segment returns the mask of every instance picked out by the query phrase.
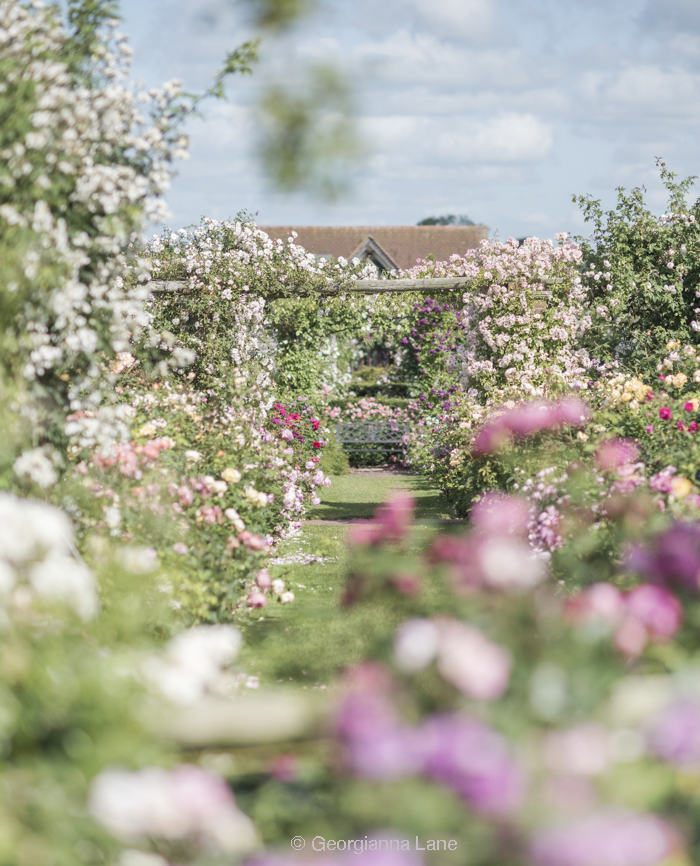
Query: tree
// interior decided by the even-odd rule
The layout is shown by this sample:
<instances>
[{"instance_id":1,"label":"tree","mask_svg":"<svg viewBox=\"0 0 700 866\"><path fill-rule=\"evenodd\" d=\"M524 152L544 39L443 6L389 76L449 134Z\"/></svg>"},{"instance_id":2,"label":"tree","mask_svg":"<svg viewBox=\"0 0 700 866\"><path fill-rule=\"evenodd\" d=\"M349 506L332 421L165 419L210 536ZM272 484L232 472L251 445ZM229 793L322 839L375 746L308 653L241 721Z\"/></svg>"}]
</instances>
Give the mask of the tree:
<instances>
[{"instance_id":1,"label":"tree","mask_svg":"<svg viewBox=\"0 0 700 866\"><path fill-rule=\"evenodd\" d=\"M452 214L448 215L435 217L427 217L416 224L420 226L452 226L456 225L463 226L471 226L476 224L466 215L457 215Z\"/></svg>"}]
</instances>

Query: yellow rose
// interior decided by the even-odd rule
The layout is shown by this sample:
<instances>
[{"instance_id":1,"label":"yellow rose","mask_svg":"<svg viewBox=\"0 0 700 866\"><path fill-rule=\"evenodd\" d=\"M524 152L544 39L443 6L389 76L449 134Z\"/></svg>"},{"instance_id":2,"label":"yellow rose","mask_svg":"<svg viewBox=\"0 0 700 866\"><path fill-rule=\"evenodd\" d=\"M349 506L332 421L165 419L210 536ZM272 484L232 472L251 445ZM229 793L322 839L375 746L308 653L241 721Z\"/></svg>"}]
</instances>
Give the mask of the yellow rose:
<instances>
[{"instance_id":1,"label":"yellow rose","mask_svg":"<svg viewBox=\"0 0 700 866\"><path fill-rule=\"evenodd\" d=\"M677 498L682 499L689 495L692 490L692 484L686 477L676 477L672 479L672 487L673 493Z\"/></svg>"},{"instance_id":2,"label":"yellow rose","mask_svg":"<svg viewBox=\"0 0 700 866\"><path fill-rule=\"evenodd\" d=\"M231 484L239 483L242 477L240 472L236 469L231 467L227 467L222 471L221 476L223 480Z\"/></svg>"},{"instance_id":3,"label":"yellow rose","mask_svg":"<svg viewBox=\"0 0 700 866\"><path fill-rule=\"evenodd\" d=\"M156 426L150 421L143 424L136 434L137 437L151 437L155 435L157 431Z\"/></svg>"}]
</instances>

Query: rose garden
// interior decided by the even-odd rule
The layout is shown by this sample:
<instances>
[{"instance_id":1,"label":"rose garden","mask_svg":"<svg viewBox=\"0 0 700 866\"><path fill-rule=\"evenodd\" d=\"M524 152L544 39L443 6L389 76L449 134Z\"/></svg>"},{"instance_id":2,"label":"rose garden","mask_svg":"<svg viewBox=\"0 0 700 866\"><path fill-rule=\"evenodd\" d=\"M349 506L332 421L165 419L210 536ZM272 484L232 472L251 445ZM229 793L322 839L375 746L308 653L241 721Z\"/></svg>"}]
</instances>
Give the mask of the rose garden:
<instances>
[{"instance_id":1,"label":"rose garden","mask_svg":"<svg viewBox=\"0 0 700 866\"><path fill-rule=\"evenodd\" d=\"M467 864L486 866L689 866L700 858L700 346L700 205L692 204L692 179L680 181L660 162L669 207L654 216L639 190L620 191L613 211L580 197L590 237L485 241L470 254L382 275L388 290L397 279L459 280L460 289L357 292L379 274L368 262L320 260L290 239L274 242L245 214L139 240L144 224L158 219L173 163L188 147L179 129L192 104L175 83L138 95L128 83L128 47L105 16L63 24L51 7L0 0L0 322L0 515L0 864L118 864L124 866ZM377 421L401 431L397 453L343 451L336 424Z\"/></svg>"}]
</instances>

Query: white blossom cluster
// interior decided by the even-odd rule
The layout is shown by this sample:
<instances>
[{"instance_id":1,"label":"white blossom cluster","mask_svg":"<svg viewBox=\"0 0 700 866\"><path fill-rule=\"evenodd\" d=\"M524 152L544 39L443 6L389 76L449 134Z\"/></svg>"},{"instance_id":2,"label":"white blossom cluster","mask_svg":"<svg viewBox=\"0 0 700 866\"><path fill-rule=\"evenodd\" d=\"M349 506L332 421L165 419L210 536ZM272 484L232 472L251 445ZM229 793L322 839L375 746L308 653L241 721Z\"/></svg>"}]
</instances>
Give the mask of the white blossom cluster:
<instances>
[{"instance_id":1,"label":"white blossom cluster","mask_svg":"<svg viewBox=\"0 0 700 866\"><path fill-rule=\"evenodd\" d=\"M6 69L1 86L5 101L14 107L11 135L0 135L0 185L5 203L0 206L0 235L5 235L10 262L5 289L25 300L15 328L21 374L34 392L51 387L74 413L88 410L98 422L110 381L97 357L127 351L132 333L147 324L144 303L148 295L143 285L128 286L123 278L129 257L130 236L146 221L165 217L162 195L169 185L172 158L184 154L185 141L176 137L174 120L179 98L179 84L171 81L161 89L137 94L127 81L130 48L111 25L98 41L87 73L69 67L70 39L55 8L35 2L26 6L13 0L0 0L0 56ZM138 261L136 274L145 279L147 262ZM41 414L30 405L25 413L36 423ZM67 385L53 384L59 374Z\"/></svg>"},{"instance_id":2,"label":"white blossom cluster","mask_svg":"<svg viewBox=\"0 0 700 866\"><path fill-rule=\"evenodd\" d=\"M155 272L164 264L174 267L186 275L189 288L194 290L206 286L215 286L228 295L245 293L256 294L256 279L276 279L281 286L293 283L294 270L333 278L344 272L346 263L331 263L324 259L317 260L314 254L294 243L296 233L285 243L281 239L273 240L253 223L236 220L220 222L214 219L204 218L201 225L191 231L185 229L154 237L149 246Z\"/></svg>"},{"instance_id":3,"label":"white blossom cluster","mask_svg":"<svg viewBox=\"0 0 700 866\"><path fill-rule=\"evenodd\" d=\"M186 285L179 298L162 302L179 339L200 356L207 351L203 317L188 310L187 297L205 298L212 322L226 321L231 354L226 363L242 370L254 365L263 391L271 384L277 347L266 329L266 296L277 293L290 296L327 289L335 283L377 276L375 265L369 262L348 262L341 258L336 262L319 259L295 242L296 232L285 241L271 238L252 223L242 220L226 221L204 218L200 226L192 230L167 231L151 240L147 251L155 278L185 278ZM339 376L337 369L337 345L329 339L319 350L319 355L331 381ZM220 372L209 365L205 371L211 375Z\"/></svg>"},{"instance_id":4,"label":"white blossom cluster","mask_svg":"<svg viewBox=\"0 0 700 866\"><path fill-rule=\"evenodd\" d=\"M129 844L144 844L151 840L168 843L187 842L198 845L205 849L247 854L259 846L259 840L252 821L239 809L229 788L222 779L195 765L183 764L170 771L157 767L150 767L134 772L119 768L106 769L99 774L92 785L89 804L90 814L116 838Z\"/></svg>"},{"instance_id":5,"label":"white blossom cluster","mask_svg":"<svg viewBox=\"0 0 700 866\"><path fill-rule=\"evenodd\" d=\"M26 607L38 598L69 605L81 618L88 620L98 612L98 600L95 581L90 569L75 555L73 526L67 515L59 509L36 500L24 499L2 492L0 496L0 602L1 606Z\"/></svg>"},{"instance_id":6,"label":"white blossom cluster","mask_svg":"<svg viewBox=\"0 0 700 866\"><path fill-rule=\"evenodd\" d=\"M182 705L194 704L215 687L224 675L223 670L237 657L242 641L242 635L236 627L225 625L200 625L189 629L179 634L168 643L162 655L150 657L143 663L143 672L149 683L171 702Z\"/></svg>"}]
</instances>

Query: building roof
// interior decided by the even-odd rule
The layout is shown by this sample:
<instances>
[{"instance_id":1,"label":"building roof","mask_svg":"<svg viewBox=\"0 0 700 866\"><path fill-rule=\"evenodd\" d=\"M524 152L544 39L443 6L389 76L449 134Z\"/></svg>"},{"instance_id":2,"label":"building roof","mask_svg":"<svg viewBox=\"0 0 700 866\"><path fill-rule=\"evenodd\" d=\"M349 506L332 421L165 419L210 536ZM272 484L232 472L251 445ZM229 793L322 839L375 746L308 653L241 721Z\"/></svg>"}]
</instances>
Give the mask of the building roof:
<instances>
[{"instance_id":1,"label":"building roof","mask_svg":"<svg viewBox=\"0 0 700 866\"><path fill-rule=\"evenodd\" d=\"M477 248L481 240L488 238L488 227L482 225L470 226L334 226L327 227L309 226L258 226L272 238L286 240L294 230L298 235L296 242L317 256L342 257L350 259L356 256L360 258L383 259L382 263L376 262L381 268L409 269L415 265L417 260L434 254L436 261L447 261L452 254L463 255L467 250Z\"/></svg>"}]
</instances>

